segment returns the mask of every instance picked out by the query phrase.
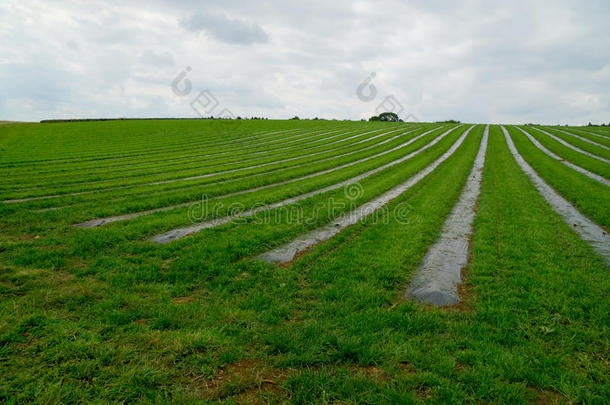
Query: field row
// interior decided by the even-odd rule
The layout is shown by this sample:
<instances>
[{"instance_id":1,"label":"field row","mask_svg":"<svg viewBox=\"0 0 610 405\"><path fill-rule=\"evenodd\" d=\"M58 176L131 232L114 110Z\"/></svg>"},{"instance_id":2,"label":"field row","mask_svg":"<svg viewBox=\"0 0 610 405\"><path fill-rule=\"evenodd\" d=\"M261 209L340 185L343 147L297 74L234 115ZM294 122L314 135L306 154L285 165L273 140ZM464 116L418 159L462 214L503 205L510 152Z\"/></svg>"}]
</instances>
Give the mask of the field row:
<instances>
[{"instance_id":1,"label":"field row","mask_svg":"<svg viewBox=\"0 0 610 405\"><path fill-rule=\"evenodd\" d=\"M249 358L276 370L299 370L279 384L297 398L312 400L336 383L350 388L335 400L352 401L363 395L375 402L400 385L405 395L422 387L435 387L428 393L440 402L533 399L541 393L592 402L603 398L607 364L598 356L607 345L608 267L610 260L609 134L579 128L500 125L319 122L244 122L239 128L230 123L195 121L170 123L90 123L25 126L0 139L8 153L0 161L3 170L2 209L2 336L9 369L40 364L39 381L53 381L53 368L59 363L70 383L56 390L59 398L74 393L91 398L112 398L111 385L126 393L158 400L160 387L172 396L179 390L188 400L199 396L192 375L214 382L220 371ZM405 296L437 305L459 304L457 311L431 311L399 298ZM73 276L46 296L40 280L56 283L46 270ZM73 352L81 345L85 357L54 358L58 343ZM80 335L74 343L51 341L61 329ZM139 362L155 372L148 383L125 376L140 375ZM15 144L15 136L28 136L33 147L31 156ZM380 367L388 379L372 381L365 367ZM31 387L25 376L12 372L12 386ZM41 333L17 320L36 316ZM109 374L100 363L104 361L126 366ZM175 344L188 353L178 359ZM20 341L24 328L34 337ZM134 137L126 137L117 130L132 130ZM94 386L85 382L92 378L105 382ZM46 152L39 143L56 144ZM34 394L26 389L20 395L28 399ZM309 390L315 380L322 391ZM112 346L105 360L101 352Z\"/></svg>"},{"instance_id":2,"label":"field row","mask_svg":"<svg viewBox=\"0 0 610 405\"><path fill-rule=\"evenodd\" d=\"M60 226L72 228L70 232L86 239L111 233L131 241L152 241L166 243L192 236L181 244L201 243L208 236L201 231L215 228L242 227L246 233L250 223L274 221L279 228L282 224L294 230L292 236L303 235L284 246L286 238L267 242L267 246L278 249L261 256L275 262L288 262L306 250L335 235L344 228L362 220L383 208L442 164L464 143L474 143L483 132L483 126L411 124L371 129L369 124L344 128L332 122L327 128L316 127L311 130L258 131L253 138L215 144L207 140L206 147L188 150L178 164L183 169L185 159L195 159L195 167L179 171L172 156L170 161L140 174L140 164L131 162L129 167L114 168L120 172L109 169L102 171L109 180L92 180L83 172L85 180L71 183L60 189L61 175L40 176L38 186L23 187L27 178L14 174L6 180L6 194L23 192L36 193L30 197L5 200L6 210L16 212L25 209L31 217ZM516 151L543 180L603 232L608 226L610 201L608 192L610 172L607 147L562 129L509 126L505 130L509 145L514 142ZM76 231L74 228L100 228L104 229ZM66 163L56 163L50 169L60 168ZM607 243L602 234L600 244ZM105 164L104 159L94 162Z\"/></svg>"}]
</instances>

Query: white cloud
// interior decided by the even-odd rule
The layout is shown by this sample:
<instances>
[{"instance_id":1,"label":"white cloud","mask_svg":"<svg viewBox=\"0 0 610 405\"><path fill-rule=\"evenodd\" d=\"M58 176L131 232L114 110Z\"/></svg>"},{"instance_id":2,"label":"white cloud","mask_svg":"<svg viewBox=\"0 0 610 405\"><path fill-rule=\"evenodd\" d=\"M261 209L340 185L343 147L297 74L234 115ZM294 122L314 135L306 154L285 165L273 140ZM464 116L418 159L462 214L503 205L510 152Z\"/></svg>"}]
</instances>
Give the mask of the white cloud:
<instances>
[{"instance_id":1,"label":"white cloud","mask_svg":"<svg viewBox=\"0 0 610 405\"><path fill-rule=\"evenodd\" d=\"M392 94L404 107L404 115L411 113L424 120L456 119L473 122L508 122L579 123L610 121L610 90L610 29L606 20L610 7L606 0L576 4L566 0L549 3L522 1L496 3L474 0L459 2L433 1L367 1L247 2L226 0L222 3L196 0L70 1L4 0L0 5L0 81L3 93L0 102L0 119L34 120L55 117L146 116L196 116L189 103L201 90L210 89L223 108L229 108L235 115L286 118L294 115L358 119L370 116L385 96ZM373 71L378 97L369 103L358 100L355 88ZM189 65L192 69L186 77L192 82L192 93L181 98L171 91L170 82Z\"/></svg>"},{"instance_id":2,"label":"white cloud","mask_svg":"<svg viewBox=\"0 0 610 405\"><path fill-rule=\"evenodd\" d=\"M198 32L205 32L211 37L228 43L243 44L263 43L268 41L268 37L264 30L256 24L249 23L239 20L229 18L222 14L197 13L181 20L181 25L189 31Z\"/></svg>"}]
</instances>

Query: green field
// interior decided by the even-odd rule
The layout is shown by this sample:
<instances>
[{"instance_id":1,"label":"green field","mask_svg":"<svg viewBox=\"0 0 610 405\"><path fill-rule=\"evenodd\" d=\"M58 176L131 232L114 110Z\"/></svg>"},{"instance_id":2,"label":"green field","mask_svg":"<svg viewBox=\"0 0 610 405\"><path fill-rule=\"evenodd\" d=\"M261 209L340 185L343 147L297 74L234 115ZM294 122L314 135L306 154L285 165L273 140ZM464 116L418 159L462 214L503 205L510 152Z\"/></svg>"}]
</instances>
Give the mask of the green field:
<instances>
[{"instance_id":1,"label":"green field","mask_svg":"<svg viewBox=\"0 0 610 405\"><path fill-rule=\"evenodd\" d=\"M0 403L152 402L303 403L610 403L610 260L547 202L510 152L508 136L522 157L547 184L597 227L606 231L610 225L610 163L610 128L424 123L400 123L311 120L122 120L98 122L0 124ZM483 139L488 141L474 220L457 306L437 307L404 296L427 251L443 233L443 226L464 189ZM298 252L295 257L279 265L259 260L259 256L328 225L413 179L437 162L434 169L364 218ZM160 234L191 229L165 244L156 242ZM544 153L523 131L554 155ZM555 135L571 148L535 128ZM607 231L602 240L609 251Z\"/></svg>"}]
</instances>

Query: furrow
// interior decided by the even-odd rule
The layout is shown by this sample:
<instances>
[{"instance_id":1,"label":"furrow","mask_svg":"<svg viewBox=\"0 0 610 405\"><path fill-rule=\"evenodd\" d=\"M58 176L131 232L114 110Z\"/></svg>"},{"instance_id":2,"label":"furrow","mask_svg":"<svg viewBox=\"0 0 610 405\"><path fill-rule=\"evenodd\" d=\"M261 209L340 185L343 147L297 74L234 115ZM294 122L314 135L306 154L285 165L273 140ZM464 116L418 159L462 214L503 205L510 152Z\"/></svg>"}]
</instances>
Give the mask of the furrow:
<instances>
[{"instance_id":1,"label":"furrow","mask_svg":"<svg viewBox=\"0 0 610 405\"><path fill-rule=\"evenodd\" d=\"M24 167L29 167L26 165L36 164L36 163L44 165L51 163L68 163L91 162L117 159L124 159L141 156L167 153L167 149L156 150L156 148L153 152L136 154L109 155L93 156L86 156L70 157L46 160L37 160L22 162L13 162L10 164L20 164ZM251 140L253 138L245 138L241 137L233 140L234 141L213 142L205 144L198 144L198 147L213 147L218 145L227 144L235 141L241 139ZM292 131L300 131L305 129L300 128L296 129L270 132L258 132L253 135L261 135L255 137L263 137L269 135ZM178 150L186 145L179 145L171 145Z\"/></svg>"},{"instance_id":2,"label":"furrow","mask_svg":"<svg viewBox=\"0 0 610 405\"><path fill-rule=\"evenodd\" d=\"M538 131L548 136L567 147L575 151L585 155L596 159L602 161L606 163L610 163L610 160L604 158L583 150L548 132L534 127L531 127Z\"/></svg>"},{"instance_id":3,"label":"furrow","mask_svg":"<svg viewBox=\"0 0 610 405\"><path fill-rule=\"evenodd\" d=\"M204 184L201 186L208 186L213 185L226 184L252 178L260 177L262 175L268 175L304 167L310 165L317 164L345 157L356 154L361 153L370 149L378 147L417 130L421 129L421 126L408 131L404 132L369 146L353 151L309 162L302 163L291 166L275 169L261 173L257 173ZM37 212L44 212L52 210L61 209L72 207L72 205L66 205L66 206L47 208L37 210ZM169 193L174 192L178 189L172 188L173 189L163 190L156 193L158 195L164 193ZM369 141L371 138L352 143L350 146L357 145ZM111 200L115 201L122 200L129 198L125 196L112 198ZM427 134L438 129L441 129L445 126L438 126L425 133ZM381 136L394 132L394 131L382 133Z\"/></svg>"},{"instance_id":4,"label":"furrow","mask_svg":"<svg viewBox=\"0 0 610 405\"><path fill-rule=\"evenodd\" d=\"M598 133L592 132L587 131L575 128L573 128L573 130L581 132L587 134L599 137L605 139L610 140L610 136L603 135Z\"/></svg>"},{"instance_id":5,"label":"furrow","mask_svg":"<svg viewBox=\"0 0 610 405\"><path fill-rule=\"evenodd\" d=\"M84 169L90 170L85 174L89 175L93 174L92 171L104 170L142 165L153 165L162 162L173 162L199 158L235 152L235 150L225 151L219 152L197 155L181 156L176 158L164 159L155 158L152 160L139 159L132 163L121 164L119 165L114 164L110 165L99 165L83 167L81 166L74 168L66 168L59 165L59 169L43 171L36 171L34 167L28 172L23 171L16 173L20 176L27 176L32 174L32 172L45 174L48 178L53 175L64 175L72 171L80 171ZM253 146L257 147L268 143L281 142L297 137L311 134L312 137L323 135L322 130L317 130L309 132L300 132L285 138L273 138L272 140L259 143L255 142L250 142L240 147L255 145ZM184 148L194 149L209 148L215 148L215 145L192 145L187 143L181 146L180 152L184 152ZM161 151L160 153L166 156L169 151ZM244 142L237 142L230 145L232 146L240 144ZM340 131L330 131L325 134L332 133ZM176 151L170 150L170 153ZM242 149L237 149L238 152Z\"/></svg>"},{"instance_id":6,"label":"furrow","mask_svg":"<svg viewBox=\"0 0 610 405\"><path fill-rule=\"evenodd\" d=\"M586 217L542 179L538 174L525 160L520 154L516 148L510 135L505 128L501 126L503 132L510 151L518 164L532 182L538 191L551 207L556 212L560 215L567 224L585 241L592 246L594 250L604 258L609 265L610 263L610 237L604 229Z\"/></svg>"},{"instance_id":7,"label":"furrow","mask_svg":"<svg viewBox=\"0 0 610 405\"><path fill-rule=\"evenodd\" d=\"M3 200L3 203L9 204L46 199L57 198L65 196L73 196L89 194L93 193L147 186L167 184L185 181L201 179L255 169L272 165L279 164L323 154L329 152L329 150L324 150L318 152L282 159L251 166L243 167L199 175L152 182L132 184L128 185L102 188L98 189L75 192L23 198ZM390 131L385 134L405 130L402 127L401 129ZM342 147L331 149L332 150L341 149Z\"/></svg>"},{"instance_id":8,"label":"furrow","mask_svg":"<svg viewBox=\"0 0 610 405\"><path fill-rule=\"evenodd\" d=\"M307 233L284 245L260 255L257 259L276 264L283 264L291 261L300 253L319 243L329 239L347 227L354 224L373 213L415 185L433 171L453 154L462 143L474 126L470 126L445 153L424 169L408 180L395 187L328 224Z\"/></svg>"},{"instance_id":9,"label":"furrow","mask_svg":"<svg viewBox=\"0 0 610 405\"><path fill-rule=\"evenodd\" d=\"M221 159L234 159L234 161L225 161L221 164L229 164L234 163L237 159L242 160L247 159L252 156L263 154L269 155L260 157L250 160L258 160L272 157L277 151L300 148L302 146L317 142L323 142L344 135L348 135L356 131L347 131L324 138L317 139L299 144L294 141L286 142L289 146L285 146L283 141L266 147L263 151L240 153L234 150L224 152L212 153L205 155L198 155L202 158L209 157L212 159L204 159L200 162L184 163L178 163L174 165L164 165L153 167L137 169L131 169L129 172L130 175L119 177L122 171L118 170L114 172L115 176L102 179L87 181L86 177L77 181L62 183L51 183L50 186L58 187L84 186L98 184L111 181L117 181L149 176L160 176L178 170L192 170L196 168L202 168L213 166L215 161ZM341 131L331 131L322 133L310 134L304 134L303 140L326 135L333 134ZM9 190L12 192L20 192L39 189L44 186L36 185L36 186L21 188L16 188ZM360 135L355 135L335 141L329 144L341 142L350 139ZM49 182L57 179L57 175L52 177L43 177L43 180ZM314 149L320 146L313 146L305 149ZM184 166L193 166L199 164L203 165L189 168ZM61 178L65 177L65 173L58 177ZM283 146L278 148L274 146ZM140 169L140 173L136 172Z\"/></svg>"},{"instance_id":10,"label":"furrow","mask_svg":"<svg viewBox=\"0 0 610 405\"><path fill-rule=\"evenodd\" d=\"M564 159L556 154L549 150L544 146L530 134L520 127L515 127L527 136L530 141L539 149L546 154L552 158L588 177L601 183L607 186L610 186L610 181L603 177L589 171Z\"/></svg>"},{"instance_id":11,"label":"furrow","mask_svg":"<svg viewBox=\"0 0 610 405\"><path fill-rule=\"evenodd\" d=\"M486 125L481 144L466 184L460 195L459 199L443 226L440 238L431 246L417 270L406 294L407 298L415 299L420 302L426 302L438 306L450 306L459 302L458 285L461 281L461 271L468 264L469 244L469 237L472 231L472 226L475 216L475 207L479 198L488 140L489 125Z\"/></svg>"},{"instance_id":12,"label":"furrow","mask_svg":"<svg viewBox=\"0 0 610 405\"><path fill-rule=\"evenodd\" d=\"M576 138L582 141L607 150L610 150L610 147L604 145L596 142L584 137L575 134L570 132L559 129L556 129L552 128L555 130L562 133Z\"/></svg>"},{"instance_id":13,"label":"furrow","mask_svg":"<svg viewBox=\"0 0 610 405\"><path fill-rule=\"evenodd\" d=\"M385 151L378 154L370 156L332 168L291 179L245 190L238 191L222 195L216 196L213 199L223 198L246 194L263 190L278 186L284 185L303 180L326 174L364 162L386 154ZM99 226L114 222L127 220L154 213L167 211L188 206L200 202L198 201L190 201L184 203L127 214L96 219L73 225L74 227L85 228L90 228ZM396 138L415 131L416 129L412 130L366 148L341 155L331 158L334 159L344 157L348 155L361 152L372 147L376 147L388 142ZM354 143L355 144L361 143L388 134L385 133Z\"/></svg>"},{"instance_id":14,"label":"furrow","mask_svg":"<svg viewBox=\"0 0 610 405\"><path fill-rule=\"evenodd\" d=\"M292 204L329 191L335 190L369 177L381 171L405 161L413 157L437 143L448 134L462 125L451 128L423 147L400 158L357 176L338 183L272 204L267 205L248 210L232 216L228 216L173 230L155 236L150 240L159 243L167 243L198 232L202 230L215 227L229 223L237 219L248 217L256 214L264 210L273 209ZM404 144L385 152L387 154L417 140L427 133L423 133Z\"/></svg>"}]
</instances>

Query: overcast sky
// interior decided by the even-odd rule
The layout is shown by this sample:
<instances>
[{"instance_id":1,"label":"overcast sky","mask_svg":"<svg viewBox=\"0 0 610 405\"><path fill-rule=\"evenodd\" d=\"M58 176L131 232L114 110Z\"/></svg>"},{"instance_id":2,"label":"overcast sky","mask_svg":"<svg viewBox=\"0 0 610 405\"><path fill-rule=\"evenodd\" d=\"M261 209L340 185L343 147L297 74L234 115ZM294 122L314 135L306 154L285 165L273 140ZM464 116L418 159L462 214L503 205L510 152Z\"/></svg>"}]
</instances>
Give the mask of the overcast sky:
<instances>
[{"instance_id":1,"label":"overcast sky","mask_svg":"<svg viewBox=\"0 0 610 405\"><path fill-rule=\"evenodd\" d=\"M457 119L464 122L565 123L610 122L610 1L396 1L201 1L189 0L105 1L1 0L0 13L0 119L33 121L48 118L189 116L208 115L262 116L285 119L292 116L359 119L370 117L378 108L396 110L404 118L411 115L423 121ZM185 80L173 81L183 71Z\"/></svg>"}]
</instances>

